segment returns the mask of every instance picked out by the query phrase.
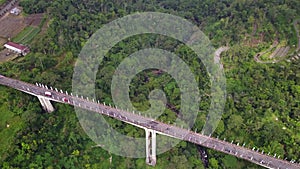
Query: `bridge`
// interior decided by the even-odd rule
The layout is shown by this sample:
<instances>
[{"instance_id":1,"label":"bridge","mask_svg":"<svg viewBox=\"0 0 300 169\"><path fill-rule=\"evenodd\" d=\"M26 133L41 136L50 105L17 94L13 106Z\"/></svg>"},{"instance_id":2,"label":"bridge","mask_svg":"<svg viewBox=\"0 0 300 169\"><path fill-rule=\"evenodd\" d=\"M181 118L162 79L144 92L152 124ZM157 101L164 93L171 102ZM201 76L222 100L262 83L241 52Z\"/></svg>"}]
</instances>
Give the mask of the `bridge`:
<instances>
[{"instance_id":1,"label":"bridge","mask_svg":"<svg viewBox=\"0 0 300 169\"><path fill-rule=\"evenodd\" d=\"M37 97L45 111L53 113L54 109L50 101L58 102L71 105L102 114L144 129L146 133L146 164L155 166L156 162L156 134L159 134L183 140L218 151L235 156L235 157L243 159L267 168L282 169L300 169L300 163L296 163L296 160L287 161L279 158L279 156L267 154L254 148L250 149L245 147L245 144L242 145L230 143L223 140L200 134L192 131L168 124L163 123L150 118L108 106L87 98L75 96L72 93L64 92L55 88L49 87L45 85L37 83L35 85L0 75L0 84L13 88Z\"/></svg>"}]
</instances>

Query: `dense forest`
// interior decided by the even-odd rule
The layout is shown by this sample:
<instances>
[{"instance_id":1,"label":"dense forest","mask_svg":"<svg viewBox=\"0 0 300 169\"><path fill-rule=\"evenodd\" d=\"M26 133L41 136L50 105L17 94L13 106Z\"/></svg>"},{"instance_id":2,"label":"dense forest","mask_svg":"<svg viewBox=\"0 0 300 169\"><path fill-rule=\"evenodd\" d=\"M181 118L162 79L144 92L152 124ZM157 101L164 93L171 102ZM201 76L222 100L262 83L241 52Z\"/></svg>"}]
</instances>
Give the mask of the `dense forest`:
<instances>
[{"instance_id":1,"label":"dense forest","mask_svg":"<svg viewBox=\"0 0 300 169\"><path fill-rule=\"evenodd\" d=\"M275 40L284 41L290 46L297 45L297 39L296 32L293 26L293 21L299 18L300 0L278 0L274 1L240 0L203 1L189 0L131 0L127 1L111 0L91 0L87 1L73 0L58 1L34 0L21 0L20 3L26 14L37 13L45 13L47 17L47 31L41 33L30 43L31 53L18 59L0 65L0 74L33 83L39 82L65 90L71 91L73 70L78 54L89 38L104 24L131 13L147 11L157 11L176 15L185 18L198 26L211 40L214 47L229 46L229 50L223 53L221 57L227 81L227 95L225 109L221 120L213 136L241 143L246 143L247 147L255 147L287 159L300 159L300 60L290 62L282 61L275 64L263 64L255 62L254 55L264 49L268 48ZM1 112L0 125L0 168L126 168L214 168L261 168L249 162L183 141L169 151L157 156L157 166L153 167L146 166L144 158L136 159L126 158L112 154L100 148L85 134L78 121L73 107L53 102L56 111L50 114L44 112L39 104L38 99L10 88L0 86L0 108ZM159 35L146 34L128 38L117 44L107 55L99 67L96 83L96 97L102 102L113 104L111 96L111 81L115 70L124 58L137 51L150 47L165 49L176 54L186 62L196 76L201 96L199 111L194 128L202 128L205 122L210 103L210 86L207 82L209 77L203 64L187 46L173 39ZM132 80L130 88L130 98L134 106L141 111L147 110L150 105L148 98L149 93L155 89L161 89L166 93L168 107L158 119L163 122L172 121L180 117L180 92L175 80L167 73L154 70L147 70L140 73ZM143 131L137 128L112 119L106 118L117 131L136 137L144 137ZM208 153L208 163L203 163L203 151Z\"/></svg>"}]
</instances>

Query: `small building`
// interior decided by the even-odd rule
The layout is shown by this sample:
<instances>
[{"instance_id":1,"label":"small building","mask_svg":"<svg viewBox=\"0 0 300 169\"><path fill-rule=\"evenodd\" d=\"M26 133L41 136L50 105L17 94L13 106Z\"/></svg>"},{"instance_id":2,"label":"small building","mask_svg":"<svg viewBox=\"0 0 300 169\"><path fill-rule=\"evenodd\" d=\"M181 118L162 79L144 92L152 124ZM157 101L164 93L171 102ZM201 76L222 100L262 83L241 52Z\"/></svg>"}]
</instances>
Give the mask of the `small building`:
<instances>
[{"instance_id":1,"label":"small building","mask_svg":"<svg viewBox=\"0 0 300 169\"><path fill-rule=\"evenodd\" d=\"M16 7L12 9L11 9L10 13L15 15L19 15L21 12L22 11L18 8Z\"/></svg>"},{"instance_id":2,"label":"small building","mask_svg":"<svg viewBox=\"0 0 300 169\"><path fill-rule=\"evenodd\" d=\"M9 42L5 44L4 47L12 51L23 55L24 56L30 52L29 48L26 46L16 43L12 42Z\"/></svg>"}]
</instances>

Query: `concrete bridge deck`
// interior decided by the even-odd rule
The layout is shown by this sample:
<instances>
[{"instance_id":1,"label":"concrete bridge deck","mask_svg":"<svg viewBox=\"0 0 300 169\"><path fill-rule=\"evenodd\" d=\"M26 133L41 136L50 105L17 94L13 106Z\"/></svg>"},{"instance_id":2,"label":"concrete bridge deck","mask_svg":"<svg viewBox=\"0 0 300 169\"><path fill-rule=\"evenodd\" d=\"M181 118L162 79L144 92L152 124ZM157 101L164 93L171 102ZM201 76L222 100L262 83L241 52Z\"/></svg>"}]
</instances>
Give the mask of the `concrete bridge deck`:
<instances>
[{"instance_id":1,"label":"concrete bridge deck","mask_svg":"<svg viewBox=\"0 0 300 169\"><path fill-rule=\"evenodd\" d=\"M228 154L235 156L235 157L247 160L251 162L267 168L282 169L300 169L299 163L294 163L294 161L288 161L280 159L276 156L270 156L268 155L253 149L249 149L243 146L236 145L228 142L207 136L174 126L160 122L150 118L144 117L140 115L125 111L114 108L94 101L90 101L81 97L73 96L73 94L69 94L66 92L49 87L39 84L35 85L10 78L0 75L0 84L16 89L49 101L49 100L62 103L68 104L105 115L109 116L118 120L143 128L147 130L155 131L155 133L164 135L176 138L190 142L209 148ZM51 96L45 96L45 92L51 92Z\"/></svg>"}]
</instances>

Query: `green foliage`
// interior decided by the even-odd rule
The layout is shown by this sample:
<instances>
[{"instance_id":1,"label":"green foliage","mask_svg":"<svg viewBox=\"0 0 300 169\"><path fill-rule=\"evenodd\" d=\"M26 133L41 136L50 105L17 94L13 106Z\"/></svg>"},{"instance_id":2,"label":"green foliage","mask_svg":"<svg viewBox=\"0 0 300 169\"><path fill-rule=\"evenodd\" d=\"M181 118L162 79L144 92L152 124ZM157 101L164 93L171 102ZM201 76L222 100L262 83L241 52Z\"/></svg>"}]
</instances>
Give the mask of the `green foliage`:
<instances>
[{"instance_id":1,"label":"green foliage","mask_svg":"<svg viewBox=\"0 0 300 169\"><path fill-rule=\"evenodd\" d=\"M209 164L210 168L214 169L218 169L219 168L218 161L214 158L212 158L209 160Z\"/></svg>"},{"instance_id":2,"label":"green foliage","mask_svg":"<svg viewBox=\"0 0 300 169\"><path fill-rule=\"evenodd\" d=\"M35 0L21 0L20 3L20 4L23 8L23 10L27 13L41 13L45 12L47 7L49 6L51 2L42 0L43 1Z\"/></svg>"},{"instance_id":3,"label":"green foliage","mask_svg":"<svg viewBox=\"0 0 300 169\"><path fill-rule=\"evenodd\" d=\"M6 0L0 0L0 5L2 5L6 3L8 1Z\"/></svg>"},{"instance_id":4,"label":"green foliage","mask_svg":"<svg viewBox=\"0 0 300 169\"><path fill-rule=\"evenodd\" d=\"M27 13L34 13L45 12L49 18L47 31L33 40L29 40L32 52L21 59L13 62L8 62L0 65L0 72L7 76L33 83L38 82L66 90L71 91L71 80L77 55L88 38L104 24L112 20L137 11L160 11L181 16L198 25L211 39L215 46L231 45L231 49L221 56L227 80L227 101L223 117L213 136L242 143L246 142L248 146L255 146L263 150L287 156L290 160L299 158L300 140L299 116L300 84L299 61L288 63L283 62L271 65L260 64L253 61L254 53L267 49L275 39L286 40L289 46L295 43L295 31L292 31L292 22L295 18L299 17L297 11L300 7L300 3L296 0L286 1L241 1L237 0L225 1L198 1L192 0L178 1L162 0L146 1L142 0L134 1L97 1L93 0L89 1L70 0L62 1L28 0L21 0L20 4ZM51 114L43 113L37 99L17 91L0 86L0 110L3 114L0 118L0 168L135 168L152 168L144 164L145 159L132 159L113 155L98 147L89 139L80 126L72 107L57 103L53 104L57 110ZM122 60L129 55L141 49L154 47L168 50L175 53L188 64L196 77L201 95L200 112L196 119L194 128L201 129L204 125L210 104L210 88L209 77L204 66L194 53L183 44L168 37L153 35L142 35L129 38L119 43L108 53L99 67L96 83L96 94L98 99L106 103L112 103L110 84L114 72ZM148 70L137 74L130 84L130 98L134 106L142 112L150 108L148 96L153 89L162 89L166 94L168 107L158 119L164 122L174 122L176 118L180 118L180 91L175 80L165 72L158 73L158 70ZM156 168L204 168L199 153L193 144L182 142L171 150L158 156ZM208 150L209 168L259 168L257 166L228 155ZM120 132L135 137L144 136L143 131L134 127L107 117L108 122ZM16 37L21 39L27 33L29 38L33 36L30 26ZM8 122L10 127L5 127ZM88 78L84 74L82 78ZM257 40L259 44L253 43Z\"/></svg>"},{"instance_id":5,"label":"green foliage","mask_svg":"<svg viewBox=\"0 0 300 169\"><path fill-rule=\"evenodd\" d=\"M222 160L224 167L224 168L228 169L226 168L230 169L234 169L237 168L237 161L236 157L231 156L227 155L225 155L225 156Z\"/></svg>"}]
</instances>

